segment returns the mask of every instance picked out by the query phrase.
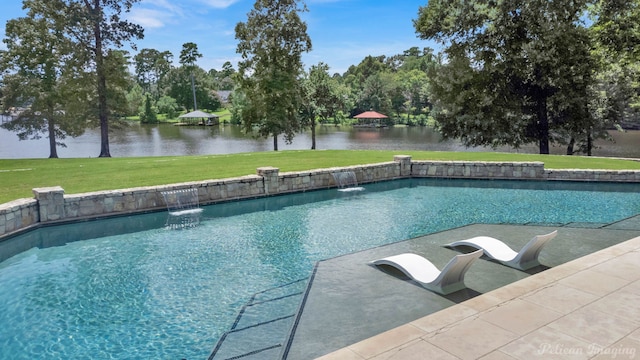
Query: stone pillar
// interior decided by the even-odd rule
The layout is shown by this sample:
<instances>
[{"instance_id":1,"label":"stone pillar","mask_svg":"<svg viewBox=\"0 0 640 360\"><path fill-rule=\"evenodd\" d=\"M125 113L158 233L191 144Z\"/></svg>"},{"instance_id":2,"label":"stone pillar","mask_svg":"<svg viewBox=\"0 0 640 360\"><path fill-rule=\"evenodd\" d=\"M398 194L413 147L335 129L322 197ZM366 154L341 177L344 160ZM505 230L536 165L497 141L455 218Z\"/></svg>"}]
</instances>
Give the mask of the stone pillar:
<instances>
[{"instance_id":1,"label":"stone pillar","mask_svg":"<svg viewBox=\"0 0 640 360\"><path fill-rule=\"evenodd\" d=\"M64 191L62 187L58 186L53 187L37 188L32 189L35 198L38 203L40 222L45 222L61 220L65 219L64 195Z\"/></svg>"},{"instance_id":2,"label":"stone pillar","mask_svg":"<svg viewBox=\"0 0 640 360\"><path fill-rule=\"evenodd\" d=\"M411 175L411 161L412 157L409 155L395 155L394 157L394 161L400 163L400 176L405 177L410 177Z\"/></svg>"},{"instance_id":3,"label":"stone pillar","mask_svg":"<svg viewBox=\"0 0 640 360\"><path fill-rule=\"evenodd\" d=\"M257 174L263 178L264 188L265 195L271 195L279 193L279 168L271 167L261 167L257 169Z\"/></svg>"}]
</instances>

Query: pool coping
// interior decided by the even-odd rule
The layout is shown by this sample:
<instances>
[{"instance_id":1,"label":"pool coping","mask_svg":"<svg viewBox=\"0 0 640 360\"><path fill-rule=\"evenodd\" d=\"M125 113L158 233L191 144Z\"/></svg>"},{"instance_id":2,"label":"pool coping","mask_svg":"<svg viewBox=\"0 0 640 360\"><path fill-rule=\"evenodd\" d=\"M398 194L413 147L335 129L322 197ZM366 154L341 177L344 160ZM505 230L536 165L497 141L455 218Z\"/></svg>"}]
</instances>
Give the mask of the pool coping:
<instances>
[{"instance_id":1,"label":"pool coping","mask_svg":"<svg viewBox=\"0 0 640 360\"><path fill-rule=\"evenodd\" d=\"M344 359L379 359L433 358L452 359L530 359L533 354L542 358L553 356L561 358L573 356L577 358L633 358L640 349L640 267L640 236L560 265L374 336L318 358L323 360Z\"/></svg>"}]
</instances>

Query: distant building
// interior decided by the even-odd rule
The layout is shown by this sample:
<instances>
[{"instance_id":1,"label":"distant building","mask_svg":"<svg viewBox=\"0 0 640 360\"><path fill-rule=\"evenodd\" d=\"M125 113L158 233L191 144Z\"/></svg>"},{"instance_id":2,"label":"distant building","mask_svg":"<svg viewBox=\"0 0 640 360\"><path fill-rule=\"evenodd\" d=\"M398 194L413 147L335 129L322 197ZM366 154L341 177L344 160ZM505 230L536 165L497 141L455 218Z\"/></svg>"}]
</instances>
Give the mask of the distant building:
<instances>
[{"instance_id":1,"label":"distant building","mask_svg":"<svg viewBox=\"0 0 640 360\"><path fill-rule=\"evenodd\" d=\"M226 90L217 90L216 93L220 99L220 101L224 104L228 104L229 102L229 98L232 91Z\"/></svg>"}]
</instances>

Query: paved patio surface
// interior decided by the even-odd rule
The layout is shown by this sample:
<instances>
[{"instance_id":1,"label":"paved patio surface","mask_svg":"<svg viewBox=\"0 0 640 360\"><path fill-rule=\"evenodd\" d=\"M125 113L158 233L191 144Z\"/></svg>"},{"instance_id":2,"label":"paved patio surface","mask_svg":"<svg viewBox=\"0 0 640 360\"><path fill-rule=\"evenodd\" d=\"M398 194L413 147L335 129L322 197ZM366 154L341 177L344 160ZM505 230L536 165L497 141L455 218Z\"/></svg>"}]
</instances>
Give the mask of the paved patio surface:
<instances>
[{"instance_id":1,"label":"paved patio surface","mask_svg":"<svg viewBox=\"0 0 640 360\"><path fill-rule=\"evenodd\" d=\"M640 356L640 234L640 215L614 224L568 224L553 226L472 225L384 246L320 262L311 286L288 353L288 359L422 359L426 358L459 359L531 359L534 355L540 358L603 359L630 359ZM542 266L527 272L518 271L483 258L472 265L465 279L468 289L446 296L438 295L424 289L397 272L386 272L367 263L374 259L403 252L413 252L424 255L441 268L457 251L441 246L452 241L479 235L490 235L500 238L517 250L534 235L548 232L559 229L559 235L546 246L540 256Z\"/></svg>"}]
</instances>

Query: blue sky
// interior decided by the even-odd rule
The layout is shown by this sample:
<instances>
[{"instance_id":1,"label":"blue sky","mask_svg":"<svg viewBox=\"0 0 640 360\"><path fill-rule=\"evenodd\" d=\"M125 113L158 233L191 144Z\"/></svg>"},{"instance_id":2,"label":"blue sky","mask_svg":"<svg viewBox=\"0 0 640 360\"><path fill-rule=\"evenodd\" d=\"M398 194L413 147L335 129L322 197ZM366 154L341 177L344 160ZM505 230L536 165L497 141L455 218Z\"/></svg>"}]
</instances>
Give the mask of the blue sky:
<instances>
[{"instance_id":1,"label":"blue sky","mask_svg":"<svg viewBox=\"0 0 640 360\"><path fill-rule=\"evenodd\" d=\"M417 16L419 7L426 5L427 0L305 0L309 11L303 14L312 42L313 50L302 57L306 68L321 61L330 66L330 73L344 73L350 65L356 65L367 55L396 55L414 46L436 48L435 43L419 39L416 35L412 22ZM128 19L145 27L145 39L136 41L138 49L149 48L172 52L176 63L183 43L195 42L203 56L197 63L203 69L221 69L223 62L230 61L236 69L239 56L235 51L237 43L234 31L236 23L247 21L247 15L253 6L255 0L144 0L134 5ZM4 26L7 20L25 15L21 0L3 0L0 4L0 22L4 38ZM4 44L0 44L0 48L5 48Z\"/></svg>"}]
</instances>

